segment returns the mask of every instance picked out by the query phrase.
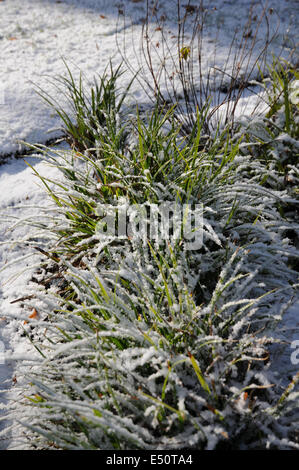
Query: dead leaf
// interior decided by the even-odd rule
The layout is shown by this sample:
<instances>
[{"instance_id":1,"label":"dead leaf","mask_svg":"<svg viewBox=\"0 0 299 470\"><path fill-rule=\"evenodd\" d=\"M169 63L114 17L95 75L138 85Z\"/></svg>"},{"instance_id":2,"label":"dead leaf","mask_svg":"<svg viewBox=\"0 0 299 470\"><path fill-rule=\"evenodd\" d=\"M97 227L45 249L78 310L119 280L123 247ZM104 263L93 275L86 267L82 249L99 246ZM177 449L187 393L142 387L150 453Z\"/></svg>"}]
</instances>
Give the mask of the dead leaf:
<instances>
[{"instance_id":1,"label":"dead leaf","mask_svg":"<svg viewBox=\"0 0 299 470\"><path fill-rule=\"evenodd\" d=\"M104 15L100 14L100 18L104 19L108 18Z\"/></svg>"},{"instance_id":2,"label":"dead leaf","mask_svg":"<svg viewBox=\"0 0 299 470\"><path fill-rule=\"evenodd\" d=\"M32 314L31 312L31 315L29 315L29 318L32 319L36 318L38 315L38 313L34 307Z\"/></svg>"},{"instance_id":3,"label":"dead leaf","mask_svg":"<svg viewBox=\"0 0 299 470\"><path fill-rule=\"evenodd\" d=\"M214 407L211 405L207 403L206 405L209 410L215 414L216 410L215 407Z\"/></svg>"}]
</instances>

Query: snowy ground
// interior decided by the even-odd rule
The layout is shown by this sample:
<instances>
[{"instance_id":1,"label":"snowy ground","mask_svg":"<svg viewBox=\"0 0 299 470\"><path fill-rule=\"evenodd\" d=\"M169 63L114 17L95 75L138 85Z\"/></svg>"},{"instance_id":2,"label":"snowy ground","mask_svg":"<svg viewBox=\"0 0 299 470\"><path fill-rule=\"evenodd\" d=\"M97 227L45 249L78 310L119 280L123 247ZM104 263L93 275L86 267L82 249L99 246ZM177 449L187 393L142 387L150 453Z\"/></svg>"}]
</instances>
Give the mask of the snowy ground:
<instances>
[{"instance_id":1,"label":"snowy ground","mask_svg":"<svg viewBox=\"0 0 299 470\"><path fill-rule=\"evenodd\" d=\"M109 58L118 56L115 40L116 32L122 35L124 27L122 15L117 23L119 9L132 18L134 25L134 37L130 36L130 28L127 28L126 52L132 64L137 61L132 48L140 41L141 22L145 15L145 0L136 1L128 0L121 2L117 0L5 0L0 3L0 45L1 49L0 66L0 138L0 154L12 152L18 148L17 139L31 141L45 141L55 134L49 134L48 130L59 126L58 120L52 116L37 94L35 84L44 88L49 87L48 78L66 73L62 58L66 58L76 75L76 66L81 69L91 79L95 73L101 73L105 67ZM207 31L204 37L204 63L208 63L213 59L215 51L215 37L221 35L221 39L217 47L217 62L218 68L225 62L232 37L236 27L243 24L248 10L248 0L215 0L211 2L204 2L210 9L207 24ZM295 0L271 0L271 7L277 14L273 12L273 31L279 22L278 33L271 47L277 53L281 53L281 47L294 44L296 30L299 26L299 3ZM159 2L159 14L167 17L171 29L171 21L175 12L171 7L173 0ZM265 42L265 29L261 28L259 35L258 48ZM134 90L139 101L145 98L140 91ZM256 7L258 17L260 9ZM192 3L197 4L198 0Z\"/></svg>"},{"instance_id":2,"label":"snowy ground","mask_svg":"<svg viewBox=\"0 0 299 470\"><path fill-rule=\"evenodd\" d=\"M119 58L115 42L116 32L122 32L123 23L116 23L120 9L133 17L135 46L139 40L142 19L145 13L145 0L128 0L121 2L117 0L2 0L0 4L0 45L2 53L0 59L0 155L12 154L19 149L18 139L30 142L45 142L50 138L59 134L59 123L36 93L35 83L45 89L49 77L54 77L65 72L62 56L67 60L76 76L80 67L89 78L103 71L110 57ZM27 284L32 274L32 269L26 269L39 259L39 255L19 247L18 241L30 236L28 225L20 224L12 228L15 218L26 219L39 216L41 206L47 208L49 203L38 185L37 178L23 160L12 158L0 166L0 212L1 218L0 243L0 392L9 391L0 395L0 403L11 395L18 373L8 358L13 355L28 356L33 353L27 338L21 336L20 321L10 319L10 315L31 315L22 309L22 302L14 302L26 294ZM213 33L221 30L221 47L216 51L220 66L224 61L234 29L241 24L247 13L247 0L214 0L206 3L211 9L206 40L206 55L214 54ZM299 339L299 300L287 311L280 328L287 343L276 353L272 364L284 383L297 371L298 366L291 363L291 342ZM274 51L279 52L282 46L291 45L296 39L296 29L299 25L299 1L272 0L273 17L280 19L278 34L273 44ZM46 163L26 158L40 173L50 175ZM171 23L170 1L159 2L158 7ZM142 102L146 97L136 85L133 91L136 98ZM127 44L127 55L134 64L133 42ZM13 439L10 444L3 443L2 448L14 448ZM246 99L248 113L254 102ZM287 39L285 33L290 26ZM265 32L260 31L261 40ZM54 134L48 131L54 128ZM6 358L4 363L2 351Z\"/></svg>"}]
</instances>

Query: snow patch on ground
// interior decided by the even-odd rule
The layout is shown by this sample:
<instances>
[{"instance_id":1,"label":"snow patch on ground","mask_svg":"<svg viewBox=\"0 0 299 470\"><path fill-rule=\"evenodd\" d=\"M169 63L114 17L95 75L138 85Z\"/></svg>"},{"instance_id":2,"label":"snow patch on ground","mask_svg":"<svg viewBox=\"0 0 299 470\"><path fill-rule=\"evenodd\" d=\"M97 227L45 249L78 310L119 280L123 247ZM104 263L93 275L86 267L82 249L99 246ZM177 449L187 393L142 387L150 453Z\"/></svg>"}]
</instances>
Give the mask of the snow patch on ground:
<instances>
[{"instance_id":1,"label":"snow patch on ground","mask_svg":"<svg viewBox=\"0 0 299 470\"><path fill-rule=\"evenodd\" d=\"M0 402L4 403L15 398L14 393L14 386L18 380L18 370L22 372L22 362L16 371L11 357L33 357L36 353L23 330L25 320L33 312L24 309L21 299L30 293L28 285L34 271L34 266L40 264L41 254L32 247L26 246L26 241L29 241L35 231L33 224L40 223L53 206L51 199L45 196L45 191L37 177L24 160L17 159L5 164L0 167L0 212L1 216L0 235L0 345L2 345L2 355L0 362ZM62 178L57 169L50 167L47 163L33 157L29 157L25 160L39 173L50 178ZM1 429L4 425L0 422L0 450L2 445L6 448L7 444L6 439L1 445ZM24 320L16 319L20 315Z\"/></svg>"},{"instance_id":2,"label":"snow patch on ground","mask_svg":"<svg viewBox=\"0 0 299 470\"><path fill-rule=\"evenodd\" d=\"M112 56L116 62L121 60L116 43L116 31L122 44L123 38L122 33L127 29L126 52L131 64L138 70L137 58L134 49L138 50L145 11L146 2L142 0L136 3L131 1L121 2L114 0L66 0L58 2L54 0L6 0L0 3L0 44L2 52L0 59L0 154L7 154L21 148L17 141L44 142L55 135L59 135L59 131L49 134L49 130L61 126L59 120L47 107L36 92L38 86L48 91L61 101L62 97L49 83L49 79L65 74L66 70L62 58L66 59L76 78L80 68L90 80L96 74L101 74ZM239 0L222 1L217 0L204 4L209 11L206 22L203 47L204 54L203 61L204 67L214 62L216 48L217 66L221 67L225 63L234 31L246 21L249 6L247 1ZM283 2L277 0L271 2L273 21L272 30L279 29L270 50L280 53L282 47L291 47L295 42L294 32L298 26L298 2L294 0ZM159 4L159 15L164 15L169 23L170 30L175 27L173 23L176 10L173 6L174 0L168 0ZM261 28L257 40L257 48L262 47L265 41L266 33L265 28ZM139 102L147 98L136 85L134 90ZM130 17L135 25L131 34ZM292 25L290 32L286 34L288 25ZM257 17L261 10L256 4ZM118 12L124 13L127 19L124 24L124 16Z\"/></svg>"}]
</instances>

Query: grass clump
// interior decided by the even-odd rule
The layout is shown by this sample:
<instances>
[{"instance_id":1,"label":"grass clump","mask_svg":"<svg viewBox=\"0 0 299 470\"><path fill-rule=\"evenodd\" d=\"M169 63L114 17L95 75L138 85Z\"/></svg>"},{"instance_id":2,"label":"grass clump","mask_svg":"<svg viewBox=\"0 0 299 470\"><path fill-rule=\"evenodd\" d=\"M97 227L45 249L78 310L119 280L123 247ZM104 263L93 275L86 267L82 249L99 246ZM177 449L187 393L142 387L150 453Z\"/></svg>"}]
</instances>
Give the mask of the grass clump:
<instances>
[{"instance_id":1,"label":"grass clump","mask_svg":"<svg viewBox=\"0 0 299 470\"><path fill-rule=\"evenodd\" d=\"M143 119L137 113L125 130L128 145L120 148L112 140L118 141L118 134L96 136L101 149L95 158L87 152L42 150L49 161L60 169L64 176L63 183L40 177L58 209L47 229L49 233L48 261L44 263L45 273L56 272L63 283L55 287L47 277L36 289L36 299L45 319L35 326L34 343L45 359L32 371L22 405L22 424L31 430L34 445L43 448L54 446L65 449L200 449L299 448L296 434L297 392L280 389L269 369L269 348L274 320L282 312L296 285L297 273L287 260L298 255L292 241L283 237L282 226L294 230L294 223L279 210L279 206L295 202L285 190L267 188L256 175L279 174L279 167L269 168L265 159L255 157L242 143L245 135L234 137L224 130L202 147L203 115L198 111L196 124L188 137L182 137L173 110L165 112L158 106ZM185 204L195 205L199 202L203 205L202 245L187 251L184 237L157 239L111 235L99 230L104 208L111 216L117 205L174 203L180 208ZM37 334L46 325L47 334ZM279 109L270 117L275 120Z\"/></svg>"},{"instance_id":2,"label":"grass clump","mask_svg":"<svg viewBox=\"0 0 299 470\"><path fill-rule=\"evenodd\" d=\"M263 80L263 85L265 92L268 109L264 116L254 119L247 123L247 140L253 144L251 151L258 158L266 160L270 168L275 167L279 174L284 176L284 184L290 183L292 178L288 170L296 171L296 167L298 156L298 142L299 132L298 121L299 117L298 108L298 70L286 61L279 61L274 57L272 65L268 67L269 76Z\"/></svg>"},{"instance_id":3,"label":"grass clump","mask_svg":"<svg viewBox=\"0 0 299 470\"><path fill-rule=\"evenodd\" d=\"M190 49L184 49L185 33L190 17L186 14L179 23L178 60L178 75L183 93L182 101L166 67L157 74L149 61L155 86L147 91L154 96L154 107L141 115L139 108L128 118L125 101L130 85L120 94L117 82L123 72L111 64L87 93L82 77L76 83L69 68L67 77L58 79L71 104L72 115L42 91L43 96L62 119L71 149L61 151L33 145L64 177L57 181L38 175L57 209L42 235L47 237L42 279L32 287L42 321L32 319L33 331L32 341L42 359L27 376L22 391L20 425L29 429L30 444L39 448L88 449L298 449L298 393L295 389L299 377L294 377L289 386L280 387L269 366L273 330L295 291L298 280L295 215L298 207L297 191L280 183L294 170L298 135L298 113L296 91L297 72L274 62L266 89L268 109L263 117L249 122L227 119L212 129L211 119L215 111L210 94L212 83L201 94L199 103L190 58L203 11L198 8ZM201 208L200 245L188 248L184 230L187 218L177 219L175 209L170 218L172 236L151 237L151 231L137 232L152 207L168 205L184 214L184 207ZM225 100L234 102L251 76L250 63L253 51L248 28L242 44L241 58L248 73L243 79L237 66L230 79ZM120 236L121 221L117 212L121 206L128 210L125 222L132 230ZM280 155L281 135L288 135L287 159ZM149 31L147 31L145 57L151 57ZM144 208L140 219L129 210L137 206ZM165 96L159 76L170 86ZM114 231L109 233L108 226L116 213ZM226 68L220 82L224 86Z\"/></svg>"},{"instance_id":4,"label":"grass clump","mask_svg":"<svg viewBox=\"0 0 299 470\"><path fill-rule=\"evenodd\" d=\"M188 136L196 124L196 109L204 110L206 103L211 100L203 122L204 137L213 135L220 121L225 125L233 127L237 113L238 104L245 91L253 88L253 80L261 82L266 70L269 48L276 36L279 21L267 6L261 2L249 2L246 19L242 26L231 32L231 39L227 44L223 44L223 34L220 29L223 25L211 26L217 17L216 8L201 1L195 4L190 1L184 2L174 0L167 15L163 15L147 1L146 11L139 48L134 48L135 56L140 72L136 78L147 96L153 103L157 103L166 110L176 105L174 117L181 127L181 133ZM128 40L135 42L134 27L132 31L132 37L128 37L130 29L124 18L123 33L118 35L118 48L127 68L134 74L135 70L127 53L126 46ZM225 46L227 50L225 57L219 57L218 53Z\"/></svg>"},{"instance_id":5,"label":"grass clump","mask_svg":"<svg viewBox=\"0 0 299 470\"><path fill-rule=\"evenodd\" d=\"M88 149L94 152L99 146L100 142L107 142L117 150L123 148L126 138L124 131L124 126L120 123L123 118L121 111L124 100L128 93L134 79L128 84L125 90L121 91L116 88L116 84L123 73L121 64L114 69L112 65L111 60L101 77L96 78L88 93L86 91L86 87L81 71L78 85L67 63L64 61L67 71L67 76L57 77L54 86L67 98L67 102L69 106L69 111L49 94L43 90L38 91L40 95L60 117L64 125L63 129L68 143L79 152L83 152Z\"/></svg>"}]
</instances>

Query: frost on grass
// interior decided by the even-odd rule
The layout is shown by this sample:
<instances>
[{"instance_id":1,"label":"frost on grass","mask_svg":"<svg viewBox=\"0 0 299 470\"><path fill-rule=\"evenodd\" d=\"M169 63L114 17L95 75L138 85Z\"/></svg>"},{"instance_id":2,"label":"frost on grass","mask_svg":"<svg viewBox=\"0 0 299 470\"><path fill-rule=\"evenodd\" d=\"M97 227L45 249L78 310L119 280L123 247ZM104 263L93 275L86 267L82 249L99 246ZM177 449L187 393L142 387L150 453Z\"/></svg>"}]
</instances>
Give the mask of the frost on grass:
<instances>
[{"instance_id":1,"label":"frost on grass","mask_svg":"<svg viewBox=\"0 0 299 470\"><path fill-rule=\"evenodd\" d=\"M36 283L35 292L44 320L36 323L32 340L42 358L27 375L16 408L21 428L25 427L31 445L46 449L50 446L67 449L145 449L298 448L298 408L297 375L285 390L280 388L271 369L270 346L278 339L273 335L275 325L294 294L297 281L298 252L296 245L298 226L294 223L297 206L297 193L292 185L284 184L284 179L295 166L294 155L298 138L294 124L297 114L284 90L284 103L272 105L273 113L258 122L263 131L254 131L252 126L241 123L232 137L231 130L224 129L206 143L202 143L202 115L198 112L196 125L190 138L182 137L170 110L166 114L157 107L148 117L137 116L126 123L125 139L116 147L112 134L100 138L95 152L42 150L49 162L65 176L57 182L41 177L47 191L58 208L47 228L47 259L43 266L45 278ZM131 237L107 237L96 229L101 217L99 207L113 209L116 205L178 203L196 205L199 200L203 207L202 246L188 251L184 239L144 241ZM274 155L282 133L286 133L288 160L277 160Z\"/></svg>"}]
</instances>

